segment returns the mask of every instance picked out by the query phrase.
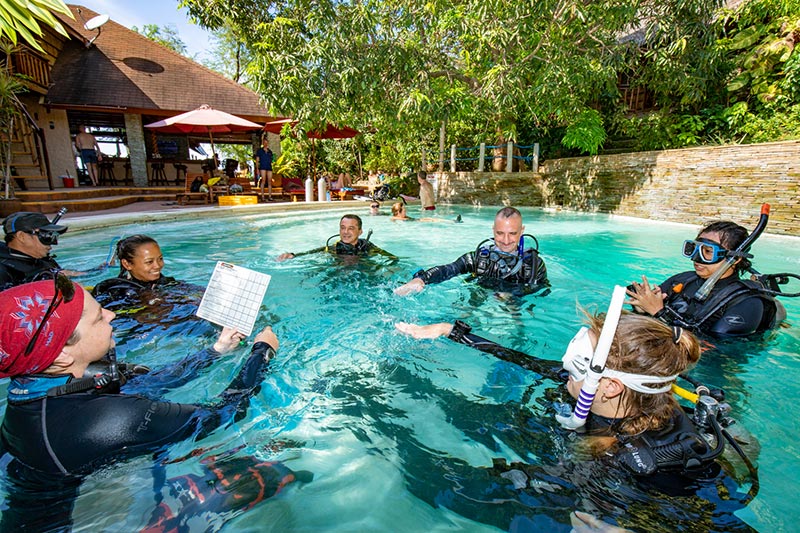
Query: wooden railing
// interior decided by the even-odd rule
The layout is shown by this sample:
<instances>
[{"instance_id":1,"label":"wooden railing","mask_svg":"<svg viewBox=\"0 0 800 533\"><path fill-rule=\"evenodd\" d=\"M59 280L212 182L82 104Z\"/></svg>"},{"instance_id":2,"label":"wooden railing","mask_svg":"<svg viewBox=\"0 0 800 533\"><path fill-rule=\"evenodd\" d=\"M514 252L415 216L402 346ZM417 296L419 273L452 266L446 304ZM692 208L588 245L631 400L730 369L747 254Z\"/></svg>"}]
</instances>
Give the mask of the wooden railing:
<instances>
[{"instance_id":1,"label":"wooden railing","mask_svg":"<svg viewBox=\"0 0 800 533\"><path fill-rule=\"evenodd\" d=\"M32 50L22 45L18 51L12 54L12 66L13 72L25 76L23 83L33 90L43 93L47 91L50 83L50 66L46 60Z\"/></svg>"}]
</instances>

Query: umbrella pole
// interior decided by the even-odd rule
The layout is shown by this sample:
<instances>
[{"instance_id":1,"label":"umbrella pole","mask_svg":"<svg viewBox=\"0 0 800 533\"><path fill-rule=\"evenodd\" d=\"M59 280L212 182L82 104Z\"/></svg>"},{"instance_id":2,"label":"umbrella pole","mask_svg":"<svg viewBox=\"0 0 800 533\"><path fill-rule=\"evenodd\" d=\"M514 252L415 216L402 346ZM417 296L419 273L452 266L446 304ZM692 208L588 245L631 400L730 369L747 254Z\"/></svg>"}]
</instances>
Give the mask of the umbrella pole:
<instances>
[{"instance_id":1,"label":"umbrella pole","mask_svg":"<svg viewBox=\"0 0 800 533\"><path fill-rule=\"evenodd\" d=\"M213 139L213 135L210 126L208 129L212 153L212 163L210 172L213 179L214 175L214 172L216 168L217 164L217 160L214 143Z\"/></svg>"}]
</instances>

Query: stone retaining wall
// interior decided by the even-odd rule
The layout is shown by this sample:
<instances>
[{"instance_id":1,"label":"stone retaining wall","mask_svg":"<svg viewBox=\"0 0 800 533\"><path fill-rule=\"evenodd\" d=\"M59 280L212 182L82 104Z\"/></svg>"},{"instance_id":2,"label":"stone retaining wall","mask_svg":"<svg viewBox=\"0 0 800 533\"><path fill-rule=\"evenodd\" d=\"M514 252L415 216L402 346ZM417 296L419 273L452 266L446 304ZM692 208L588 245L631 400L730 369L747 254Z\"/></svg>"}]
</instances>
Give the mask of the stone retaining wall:
<instances>
[{"instance_id":1,"label":"stone retaining wall","mask_svg":"<svg viewBox=\"0 0 800 533\"><path fill-rule=\"evenodd\" d=\"M800 236L800 140L760 144L706 147L562 159L545 161L539 173L438 173L438 198L443 202L544 207L562 207L584 211L598 211L643 218L701 225L711 220L730 219L751 229L757 221L762 202L772 205L768 233Z\"/></svg>"}]
</instances>

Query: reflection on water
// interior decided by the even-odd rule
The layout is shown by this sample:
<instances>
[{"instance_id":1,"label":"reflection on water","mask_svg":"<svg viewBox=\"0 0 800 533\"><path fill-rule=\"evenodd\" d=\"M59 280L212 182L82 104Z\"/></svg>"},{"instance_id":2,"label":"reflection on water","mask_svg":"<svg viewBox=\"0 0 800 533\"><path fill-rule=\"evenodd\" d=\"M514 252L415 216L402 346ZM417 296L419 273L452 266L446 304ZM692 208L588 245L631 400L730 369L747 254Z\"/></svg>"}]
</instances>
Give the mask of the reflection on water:
<instances>
[{"instance_id":1,"label":"reflection on water","mask_svg":"<svg viewBox=\"0 0 800 533\"><path fill-rule=\"evenodd\" d=\"M119 234L146 233L159 240L166 260L165 275L204 286L219 259L273 275L256 328L272 323L282 343L278 355L247 417L199 442L182 442L172 448L166 478L203 472L203 458L241 446L240 455L285 462L292 469L314 472L313 482L294 486L243 514L228 516L229 530L286 531L476 531L512 528L569 531L569 512L580 508L639 531L665 530L747 530L736 512L749 488L721 475L702 488L705 499L679 494L652 496L652 489L579 460L586 455L576 440L555 427L552 403L563 399L559 389L532 373L448 341L416 341L394 332L396 321L428 323L460 318L503 345L556 361L579 324L578 306L606 306L613 284L625 284L645 274L657 282L690 266L680 255L680 244L697 229L598 216L525 210L526 233L537 235L552 285L550 295L508 299L458 279L427 288L420 294L399 299L391 291L418 269L452 261L489 235L495 208L443 208L443 219L462 214L463 224L392 223L387 217L364 217L366 231L373 229L372 242L400 257L396 263L377 257L350 266L323 254L304 256L279 264L273 258L286 250L307 250L324 244L344 212L249 216L200 225L194 221L65 234L58 247L60 264L76 268L93 265L105 258L106 243ZM784 497L795 485L790 473L800 468L797 416L785 416L798 393L800 336L793 326L758 341L710 346L693 377L725 390L738 422L760 440L760 493L740 515L758 530L792 530L787 518L800 515L800 503ZM116 323L119 356L154 367L177 360L212 341L216 327L191 317L197 297L186 292L163 307L152 307L139 314L120 313ZM77 527L95 530L137 531L146 525L155 505L151 459L144 457L98 471L82 488L74 514ZM175 401L208 401L226 386L244 354L246 348L216 363L188 385L169 394ZM800 271L796 242L765 235L754 245L755 265L762 272ZM529 490L511 490L495 458L528 463ZM797 300L784 300L792 325L800 314ZM108 273L83 280L88 286L114 274Z\"/></svg>"}]
</instances>

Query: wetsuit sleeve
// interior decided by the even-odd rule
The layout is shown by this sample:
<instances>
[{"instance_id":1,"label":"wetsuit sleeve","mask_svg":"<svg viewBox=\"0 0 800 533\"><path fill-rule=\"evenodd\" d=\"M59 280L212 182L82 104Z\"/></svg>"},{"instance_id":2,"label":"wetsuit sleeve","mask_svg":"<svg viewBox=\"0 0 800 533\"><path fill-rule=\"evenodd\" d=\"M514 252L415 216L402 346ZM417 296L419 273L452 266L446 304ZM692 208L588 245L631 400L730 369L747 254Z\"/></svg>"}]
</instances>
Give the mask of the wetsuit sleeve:
<instances>
[{"instance_id":1,"label":"wetsuit sleeve","mask_svg":"<svg viewBox=\"0 0 800 533\"><path fill-rule=\"evenodd\" d=\"M326 250L326 246L322 246L324 247L321 247L306 251L302 252L294 253L291 253L296 257L322 252Z\"/></svg>"},{"instance_id":2,"label":"wetsuit sleeve","mask_svg":"<svg viewBox=\"0 0 800 533\"><path fill-rule=\"evenodd\" d=\"M474 271L474 262L475 252L470 252L463 255L453 262L449 264L433 267L427 270L420 270L413 275L414 279L420 278L426 285L444 282L456 276L465 274Z\"/></svg>"},{"instance_id":3,"label":"wetsuit sleeve","mask_svg":"<svg viewBox=\"0 0 800 533\"><path fill-rule=\"evenodd\" d=\"M708 331L712 335L720 337L731 336L742 336L749 335L758 331L761 324L765 310L764 302L761 298L755 297L750 297L726 308L723 315L718 319Z\"/></svg>"},{"instance_id":4,"label":"wetsuit sleeve","mask_svg":"<svg viewBox=\"0 0 800 533\"><path fill-rule=\"evenodd\" d=\"M154 397L161 396L171 389L179 387L196 378L198 372L210 366L221 354L212 348L206 348L176 363L155 369L146 374L138 375L130 379L124 389L127 394L139 394Z\"/></svg>"},{"instance_id":5,"label":"wetsuit sleeve","mask_svg":"<svg viewBox=\"0 0 800 533\"><path fill-rule=\"evenodd\" d=\"M538 358L500 345L492 341L468 332L461 332L463 333L448 336L450 339L491 355L501 360L515 364L527 370L538 373L544 378L550 379L556 381L560 381L558 376L561 368L560 362L552 361Z\"/></svg>"}]
</instances>

